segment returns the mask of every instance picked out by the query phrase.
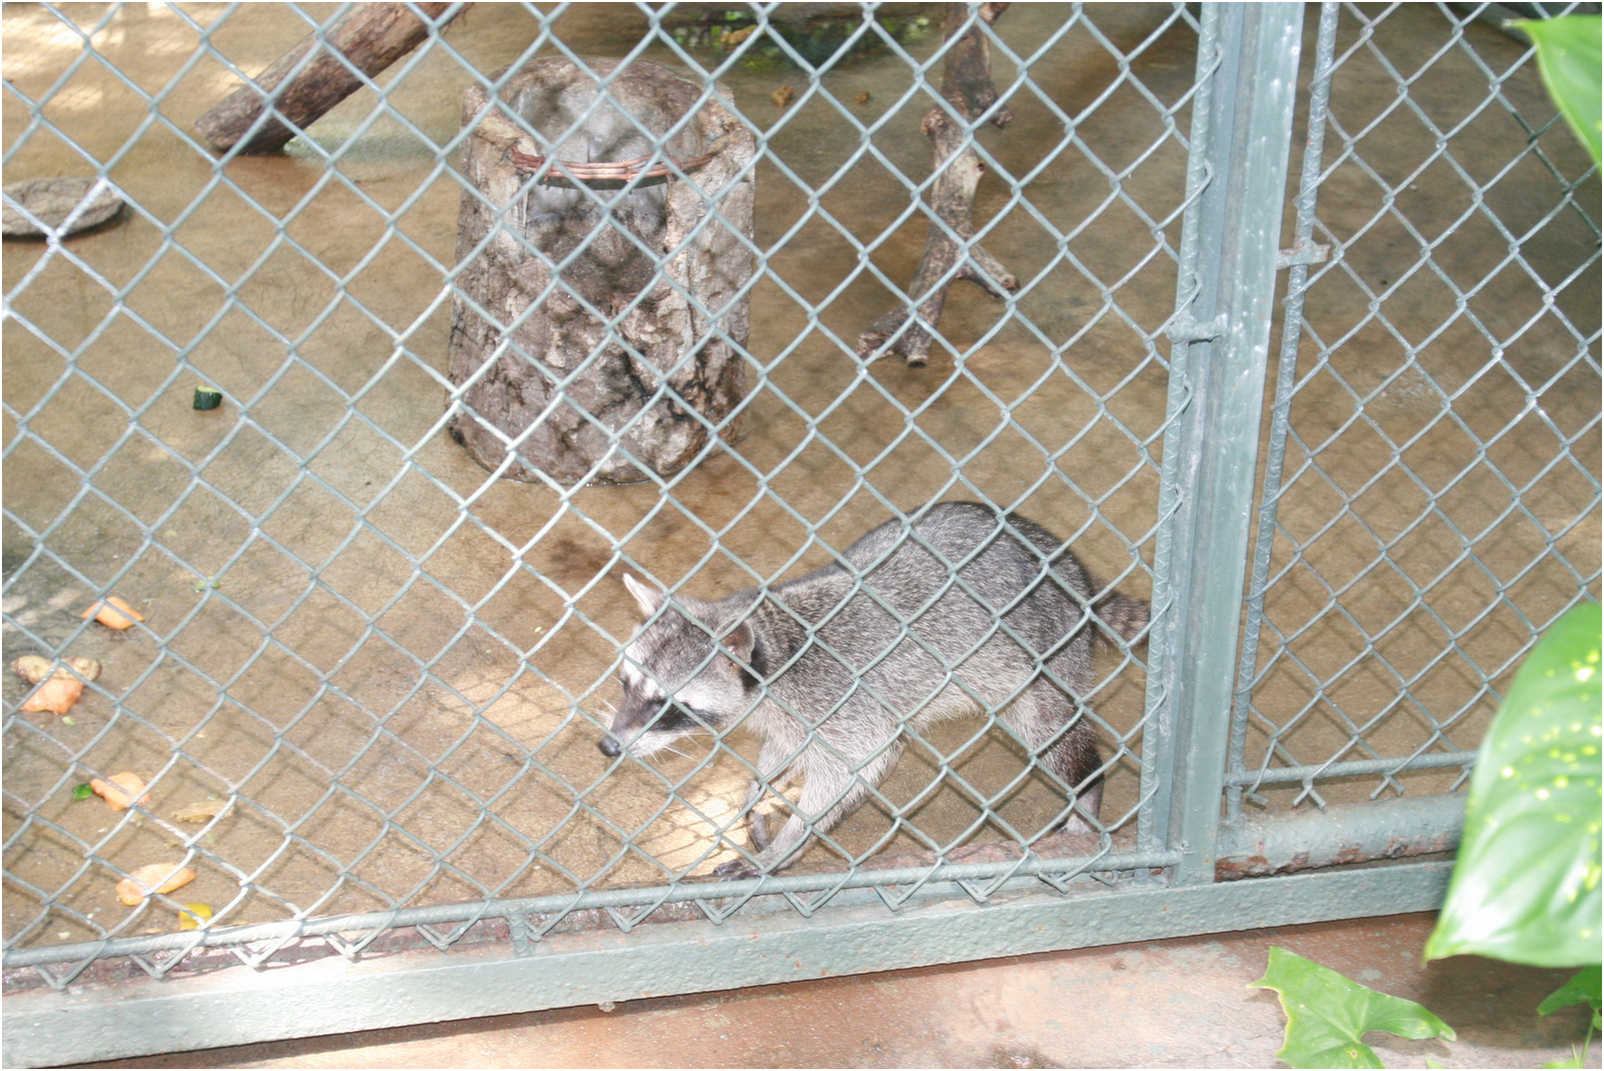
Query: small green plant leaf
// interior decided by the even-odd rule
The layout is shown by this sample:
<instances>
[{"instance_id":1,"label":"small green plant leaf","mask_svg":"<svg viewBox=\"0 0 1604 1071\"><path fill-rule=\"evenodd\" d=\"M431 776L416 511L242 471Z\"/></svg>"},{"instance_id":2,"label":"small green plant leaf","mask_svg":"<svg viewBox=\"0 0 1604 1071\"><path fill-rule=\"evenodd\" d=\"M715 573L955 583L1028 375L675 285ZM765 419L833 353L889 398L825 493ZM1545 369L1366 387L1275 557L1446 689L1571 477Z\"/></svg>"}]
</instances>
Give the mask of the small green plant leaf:
<instances>
[{"instance_id":1,"label":"small green plant leaf","mask_svg":"<svg viewBox=\"0 0 1604 1071\"><path fill-rule=\"evenodd\" d=\"M1579 971L1561 987L1542 1001L1537 1010L1540 1015L1545 1016L1553 1012L1579 1004L1589 1004L1597 1014L1601 1004L1601 969L1598 964Z\"/></svg>"},{"instance_id":2,"label":"small green plant leaf","mask_svg":"<svg viewBox=\"0 0 1604 1071\"><path fill-rule=\"evenodd\" d=\"M1424 951L1428 960L1467 952L1537 966L1576 966L1600 963L1601 757L1601 607L1589 603L1564 614L1532 651L1516 675L1504 703L1483 740L1471 782L1462 839L1444 906Z\"/></svg>"},{"instance_id":3,"label":"small green plant leaf","mask_svg":"<svg viewBox=\"0 0 1604 1071\"><path fill-rule=\"evenodd\" d=\"M76 801L92 798L94 794L92 788L89 783L82 783L75 786L72 792L72 799Z\"/></svg>"},{"instance_id":4,"label":"small green plant leaf","mask_svg":"<svg viewBox=\"0 0 1604 1071\"><path fill-rule=\"evenodd\" d=\"M1251 986L1276 990L1287 1019L1285 1042L1276 1058L1292 1067L1384 1067L1373 1050L1362 1042L1363 1036L1369 1031L1384 1031L1409 1039L1441 1038L1454 1041L1455 1031L1439 1018L1415 1002L1374 991L1326 967L1279 947L1271 946L1265 975Z\"/></svg>"},{"instance_id":5,"label":"small green plant leaf","mask_svg":"<svg viewBox=\"0 0 1604 1071\"><path fill-rule=\"evenodd\" d=\"M1598 164L1601 151L1601 17L1596 15L1569 15L1543 20L1515 20L1512 24L1530 37L1536 47L1539 69L1543 81L1563 116Z\"/></svg>"}]
</instances>

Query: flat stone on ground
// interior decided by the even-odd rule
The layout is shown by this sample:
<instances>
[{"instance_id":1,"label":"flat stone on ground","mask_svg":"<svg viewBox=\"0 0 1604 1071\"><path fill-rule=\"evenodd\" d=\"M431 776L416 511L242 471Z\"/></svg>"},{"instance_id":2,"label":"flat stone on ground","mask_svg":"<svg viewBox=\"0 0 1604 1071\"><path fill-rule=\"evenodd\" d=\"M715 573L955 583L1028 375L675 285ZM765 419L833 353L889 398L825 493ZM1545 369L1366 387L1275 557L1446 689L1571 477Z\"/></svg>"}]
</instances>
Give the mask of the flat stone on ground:
<instances>
[{"instance_id":1,"label":"flat stone on ground","mask_svg":"<svg viewBox=\"0 0 1604 1071\"><path fill-rule=\"evenodd\" d=\"M0 232L9 237L45 237L48 232L40 224L57 231L64 237L102 224L113 218L122 208L123 200L114 187L99 178L55 177L24 180L6 185Z\"/></svg>"}]
</instances>

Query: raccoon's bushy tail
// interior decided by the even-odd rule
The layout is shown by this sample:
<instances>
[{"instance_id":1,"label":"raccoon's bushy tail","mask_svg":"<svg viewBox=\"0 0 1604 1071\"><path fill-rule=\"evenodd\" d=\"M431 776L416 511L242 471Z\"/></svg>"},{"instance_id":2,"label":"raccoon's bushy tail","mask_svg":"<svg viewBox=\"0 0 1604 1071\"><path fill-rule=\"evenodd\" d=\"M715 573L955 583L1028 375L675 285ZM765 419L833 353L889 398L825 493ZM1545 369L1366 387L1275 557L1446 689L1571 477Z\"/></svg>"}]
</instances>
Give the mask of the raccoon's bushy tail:
<instances>
[{"instance_id":1,"label":"raccoon's bushy tail","mask_svg":"<svg viewBox=\"0 0 1604 1071\"><path fill-rule=\"evenodd\" d=\"M1121 637L1128 644L1132 644L1145 637L1150 618L1149 602L1114 591L1095 602L1092 607L1093 611L1106 626Z\"/></svg>"}]
</instances>

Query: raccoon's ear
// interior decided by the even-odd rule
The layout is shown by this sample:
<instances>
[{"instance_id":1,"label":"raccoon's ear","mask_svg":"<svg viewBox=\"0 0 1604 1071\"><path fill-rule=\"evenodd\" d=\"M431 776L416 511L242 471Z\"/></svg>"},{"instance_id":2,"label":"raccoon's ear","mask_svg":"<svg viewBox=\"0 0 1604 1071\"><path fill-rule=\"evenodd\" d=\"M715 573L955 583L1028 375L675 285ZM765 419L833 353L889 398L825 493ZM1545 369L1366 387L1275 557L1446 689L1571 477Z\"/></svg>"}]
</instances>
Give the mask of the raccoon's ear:
<instances>
[{"instance_id":1,"label":"raccoon's ear","mask_svg":"<svg viewBox=\"0 0 1604 1071\"><path fill-rule=\"evenodd\" d=\"M623 582L645 618L651 618L663 604L665 597L662 592L626 573L623 577Z\"/></svg>"},{"instance_id":2,"label":"raccoon's ear","mask_svg":"<svg viewBox=\"0 0 1604 1071\"><path fill-rule=\"evenodd\" d=\"M723 636L720 641L724 649L740 663L744 665L750 665L755 641L754 633L749 622L742 622Z\"/></svg>"},{"instance_id":3,"label":"raccoon's ear","mask_svg":"<svg viewBox=\"0 0 1604 1071\"><path fill-rule=\"evenodd\" d=\"M729 655L734 660L747 689L761 689L769 673L769 667L761 649L756 646L756 635L749 621L738 625L723 636L720 642Z\"/></svg>"}]
</instances>

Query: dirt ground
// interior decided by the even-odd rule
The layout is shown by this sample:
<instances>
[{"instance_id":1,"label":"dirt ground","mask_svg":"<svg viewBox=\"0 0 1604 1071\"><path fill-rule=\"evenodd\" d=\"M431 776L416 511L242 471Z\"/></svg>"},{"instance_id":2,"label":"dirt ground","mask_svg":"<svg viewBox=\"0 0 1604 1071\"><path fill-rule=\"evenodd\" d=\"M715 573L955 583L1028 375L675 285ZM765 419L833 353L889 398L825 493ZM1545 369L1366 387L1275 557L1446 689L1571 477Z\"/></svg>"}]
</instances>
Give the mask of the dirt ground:
<instances>
[{"instance_id":1,"label":"dirt ground","mask_svg":"<svg viewBox=\"0 0 1604 1071\"><path fill-rule=\"evenodd\" d=\"M279 5L169 7L71 8L97 53L45 9L9 5L0 18L6 179L87 172L93 156L138 208L64 248L8 240L4 250L4 648L98 657L105 673L66 720L18 712L25 688L7 675L4 737L5 941L28 946L172 929L170 916L117 904L111 871L196 851L197 880L181 894L232 924L659 880L729 858L713 836L738 810L746 767L706 748L617 771L596 749L619 647L635 622L618 577L629 568L709 594L810 568L890 513L938 498L989 497L1068 536L1094 573L1148 596L1167 380L1161 327L1173 308L1188 113L1197 35L1166 7L1098 5L1017 75L1013 57L993 58L1015 122L979 135L1000 166L982 182L975 216L1025 287L1009 305L956 287L940 325L951 346L923 369L855 360L850 343L891 301L878 275L906 283L925 240L907 191L931 166L907 61L890 52L850 59L820 79L828 100L791 69L734 67L721 79L766 137L755 220L767 274L752 296L750 396L734 434L670 483L567 489L493 480L444 434L449 295L460 187L436 149L456 135L466 69L499 70L545 33L581 55L624 56L650 27L635 8L578 4L545 28L522 10L485 4L456 20L439 47L384 75L390 114L359 92L278 156L217 163L185 140L192 120L237 83L216 54L195 59L201 25L221 55L255 73L308 31ZM1580 150L1557 124L1531 150L1512 110L1539 127L1554 113L1520 44L1478 23L1455 45L1440 10L1406 5L1367 27L1344 14L1316 241L1346 243L1309 294L1246 765L1251 768L1473 749L1521 650L1582 589L1599 596L1599 188ZM975 795L1016 828L1034 833L1058 803L1045 783L1015 788L1019 749L969 723L935 737L948 762L911 748L883 792L895 806L920 798L893 830L887 805L866 806L834 835L844 851L931 848L1003 836ZM1108 683L1092 700L1112 765L1103 819L1121 830L1135 824L1144 674L1108 656ZM152 781L144 812L129 818L71 797L75 784L124 768ZM1018 56L1030 58L1068 17L1067 4L1014 6L997 29ZM1450 788L1451 769L1321 785L1326 800ZM107 588L135 604L146 624L119 634L82 624L76 612ZM205 828L172 820L174 809L210 797L234 802ZM225 393L217 411L190 408L203 381ZM1262 792L1267 806L1294 804L1297 785ZM905 45L922 59L938 44L932 32ZM784 83L799 91L787 109L770 97ZM679 63L661 39L641 55ZM1309 11L1304 81L1318 15Z\"/></svg>"}]
</instances>

